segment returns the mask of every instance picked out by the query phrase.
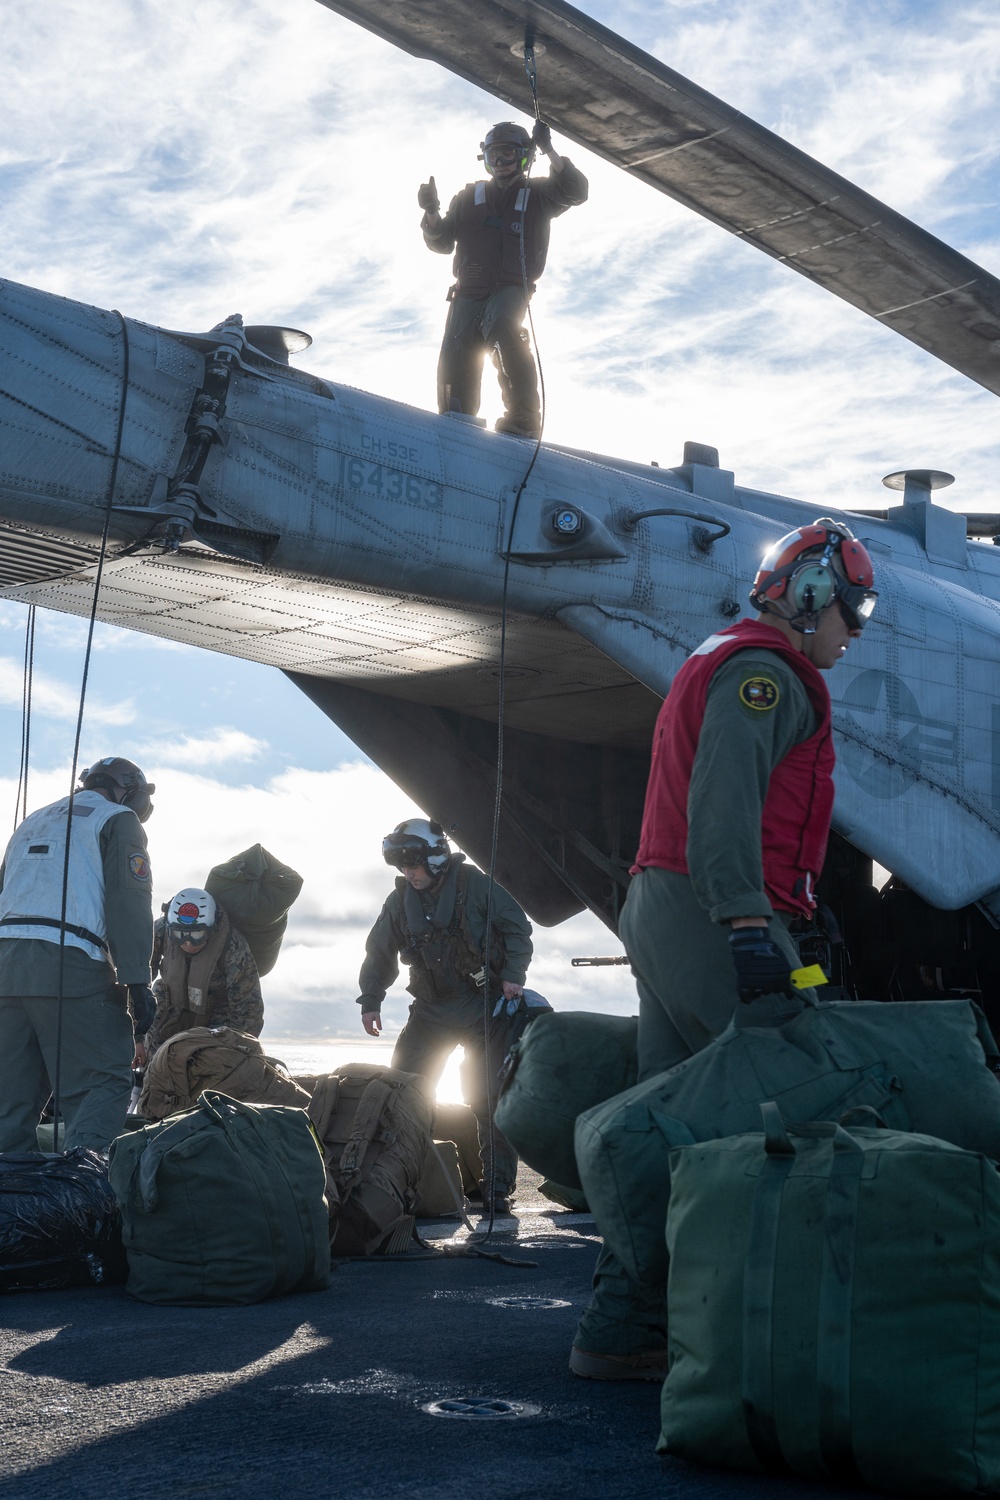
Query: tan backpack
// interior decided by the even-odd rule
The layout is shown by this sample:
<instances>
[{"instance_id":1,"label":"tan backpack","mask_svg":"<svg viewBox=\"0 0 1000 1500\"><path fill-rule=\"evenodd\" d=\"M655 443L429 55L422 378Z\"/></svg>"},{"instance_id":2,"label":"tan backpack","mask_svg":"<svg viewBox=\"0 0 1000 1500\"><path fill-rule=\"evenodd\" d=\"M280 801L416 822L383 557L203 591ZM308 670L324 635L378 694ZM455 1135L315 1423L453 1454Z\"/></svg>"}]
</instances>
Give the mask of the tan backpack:
<instances>
[{"instance_id":1,"label":"tan backpack","mask_svg":"<svg viewBox=\"0 0 1000 1500\"><path fill-rule=\"evenodd\" d=\"M304 1109L309 1105L309 1094L297 1085L281 1064L265 1056L258 1039L229 1027L196 1027L170 1037L156 1051L147 1068L136 1112L147 1120L159 1120L194 1107L203 1091L209 1088L246 1103L288 1105Z\"/></svg>"},{"instance_id":2,"label":"tan backpack","mask_svg":"<svg viewBox=\"0 0 1000 1500\"><path fill-rule=\"evenodd\" d=\"M423 1077L377 1065L354 1063L323 1077L299 1080L313 1091L309 1112L322 1145L326 1165L332 1253L336 1256L362 1256L395 1253L408 1247L413 1233L413 1205L431 1135L434 1093Z\"/></svg>"}]
</instances>

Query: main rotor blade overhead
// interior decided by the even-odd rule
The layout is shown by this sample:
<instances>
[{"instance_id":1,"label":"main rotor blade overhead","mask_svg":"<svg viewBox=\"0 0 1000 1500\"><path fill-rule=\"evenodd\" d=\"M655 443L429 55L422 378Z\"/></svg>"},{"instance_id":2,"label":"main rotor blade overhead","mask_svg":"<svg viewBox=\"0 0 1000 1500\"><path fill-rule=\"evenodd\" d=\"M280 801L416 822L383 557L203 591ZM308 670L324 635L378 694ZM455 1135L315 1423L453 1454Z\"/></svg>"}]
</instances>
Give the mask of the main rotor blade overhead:
<instances>
[{"instance_id":1,"label":"main rotor blade overhead","mask_svg":"<svg viewBox=\"0 0 1000 1500\"><path fill-rule=\"evenodd\" d=\"M433 60L530 115L534 110L522 54L526 36L534 41L543 118L563 133L846 300L993 392L1000 393L1000 280L856 186L561 0L413 0L319 0L323 4L415 56Z\"/></svg>"}]
</instances>

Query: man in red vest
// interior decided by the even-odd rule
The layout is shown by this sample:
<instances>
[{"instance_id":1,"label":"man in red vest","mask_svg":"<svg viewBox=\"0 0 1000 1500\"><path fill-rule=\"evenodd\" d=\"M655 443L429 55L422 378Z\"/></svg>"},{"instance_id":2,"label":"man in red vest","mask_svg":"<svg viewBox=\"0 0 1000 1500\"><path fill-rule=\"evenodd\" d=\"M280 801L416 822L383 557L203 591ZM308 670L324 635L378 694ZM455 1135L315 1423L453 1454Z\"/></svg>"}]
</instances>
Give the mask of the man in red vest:
<instances>
[{"instance_id":1,"label":"man in red vest","mask_svg":"<svg viewBox=\"0 0 1000 1500\"><path fill-rule=\"evenodd\" d=\"M858 638L876 603L871 557L844 524L824 518L784 536L766 553L749 595L758 614L710 637L695 650L678 672L657 719L640 842L619 927L639 989L639 1082L695 1055L726 1028L738 1003L782 995L797 1010L791 975L800 963L788 924L815 909L813 888L823 865L834 799L830 697L823 677ZM581 1323L571 1357L572 1371L593 1378L662 1379L666 1372L664 1289L636 1287L606 1249L598 1261L594 1297Z\"/></svg>"},{"instance_id":2,"label":"man in red vest","mask_svg":"<svg viewBox=\"0 0 1000 1500\"><path fill-rule=\"evenodd\" d=\"M443 217L433 176L419 188L418 203L425 211L421 226L426 245L439 254L455 253L453 266L456 282L449 292L450 304L437 375L439 411L478 414L483 364L487 349L497 369L506 414L496 422L496 430L536 439L540 432L540 407L535 362L523 324L529 302L546 262L551 220L588 199L588 181L582 172L553 148L549 127L537 121L533 136L517 123L506 121L493 125L480 146L488 180L467 185L454 198ZM536 148L550 160L547 178L527 178Z\"/></svg>"}]
</instances>

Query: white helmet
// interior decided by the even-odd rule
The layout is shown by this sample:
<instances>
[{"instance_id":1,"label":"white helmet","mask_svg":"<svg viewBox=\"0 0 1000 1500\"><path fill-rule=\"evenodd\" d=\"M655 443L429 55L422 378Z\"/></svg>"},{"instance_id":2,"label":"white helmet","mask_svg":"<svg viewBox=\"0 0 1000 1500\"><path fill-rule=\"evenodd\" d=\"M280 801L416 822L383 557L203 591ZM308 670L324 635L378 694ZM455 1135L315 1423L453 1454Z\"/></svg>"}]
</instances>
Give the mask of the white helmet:
<instances>
[{"instance_id":1,"label":"white helmet","mask_svg":"<svg viewBox=\"0 0 1000 1500\"><path fill-rule=\"evenodd\" d=\"M418 818L401 821L383 840L382 849L384 862L397 869L423 865L431 876L437 878L447 870L451 860L451 850L441 825L437 822Z\"/></svg>"},{"instance_id":2,"label":"white helmet","mask_svg":"<svg viewBox=\"0 0 1000 1500\"><path fill-rule=\"evenodd\" d=\"M178 941L191 940L198 942L203 941L214 926L217 918L217 908L215 900L206 890L198 888L184 888L174 896L167 909L166 922L169 933Z\"/></svg>"}]
</instances>

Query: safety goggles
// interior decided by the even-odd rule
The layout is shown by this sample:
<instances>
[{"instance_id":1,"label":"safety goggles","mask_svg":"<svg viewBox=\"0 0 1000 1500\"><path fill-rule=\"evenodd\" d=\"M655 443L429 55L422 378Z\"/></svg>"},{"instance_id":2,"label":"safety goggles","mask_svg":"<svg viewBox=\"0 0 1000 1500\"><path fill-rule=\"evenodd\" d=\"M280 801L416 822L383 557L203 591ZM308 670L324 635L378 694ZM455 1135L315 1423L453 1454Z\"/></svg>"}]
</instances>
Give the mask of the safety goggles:
<instances>
[{"instance_id":1,"label":"safety goggles","mask_svg":"<svg viewBox=\"0 0 1000 1500\"><path fill-rule=\"evenodd\" d=\"M420 846L406 846L387 849L383 849L383 856L386 863L395 869L413 868L423 865L426 857L426 850Z\"/></svg>"},{"instance_id":2,"label":"safety goggles","mask_svg":"<svg viewBox=\"0 0 1000 1500\"><path fill-rule=\"evenodd\" d=\"M519 165L523 157L523 148L510 145L488 146L484 153L484 159L490 167Z\"/></svg>"},{"instance_id":3,"label":"safety goggles","mask_svg":"<svg viewBox=\"0 0 1000 1500\"><path fill-rule=\"evenodd\" d=\"M836 598L844 622L850 630L862 630L873 613L878 597L877 591L846 582L838 576L836 586Z\"/></svg>"},{"instance_id":4,"label":"safety goggles","mask_svg":"<svg viewBox=\"0 0 1000 1500\"><path fill-rule=\"evenodd\" d=\"M186 926L178 923L169 925L170 935L178 942L200 946L206 942L208 937L208 929L202 926L194 927Z\"/></svg>"}]
</instances>

